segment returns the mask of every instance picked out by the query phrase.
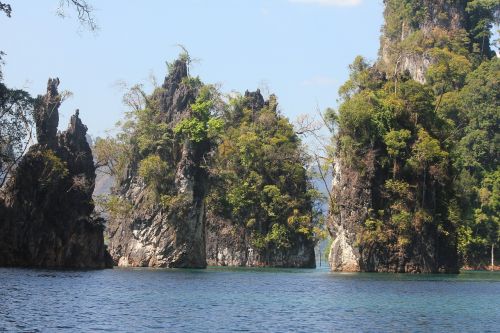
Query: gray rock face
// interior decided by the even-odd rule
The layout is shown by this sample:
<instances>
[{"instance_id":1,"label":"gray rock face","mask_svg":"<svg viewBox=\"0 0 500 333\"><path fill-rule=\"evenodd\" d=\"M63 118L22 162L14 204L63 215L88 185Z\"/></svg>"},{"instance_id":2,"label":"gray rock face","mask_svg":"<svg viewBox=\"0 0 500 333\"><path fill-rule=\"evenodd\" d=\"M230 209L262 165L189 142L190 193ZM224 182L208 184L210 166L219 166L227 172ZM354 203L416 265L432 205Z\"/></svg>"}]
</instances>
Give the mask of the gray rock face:
<instances>
[{"instance_id":1,"label":"gray rock face","mask_svg":"<svg viewBox=\"0 0 500 333\"><path fill-rule=\"evenodd\" d=\"M34 115L36 127L37 140L39 145L46 145L53 148L57 145L57 129L59 121L59 116L58 109L61 103L60 97L57 90L59 83L59 78L49 79L47 89L46 95L38 98L36 102Z\"/></svg>"},{"instance_id":2,"label":"gray rock face","mask_svg":"<svg viewBox=\"0 0 500 333\"><path fill-rule=\"evenodd\" d=\"M23 157L6 189L6 195L0 203L0 223L2 231L0 238L0 266L18 266L64 268L103 268L111 266L111 259L107 253L104 243L102 220L92 217L93 208L92 193L94 188L95 174L91 150L85 138L87 129L78 116L78 112L72 116L68 130L57 135L59 96L57 90L59 79L52 79L48 81L47 95L38 98L35 109L38 144L31 146L27 154Z\"/></svg>"},{"instance_id":3,"label":"gray rock face","mask_svg":"<svg viewBox=\"0 0 500 333\"><path fill-rule=\"evenodd\" d=\"M165 158L174 166L175 174L173 184L168 185L175 187L175 199L166 210L157 203L152 205L148 203L146 185L138 175L138 161L133 161L129 168L127 177L116 191L120 198L129 202L135 208L128 216L111 219L108 224L107 232L110 251L114 261L119 266L179 267L202 268L206 266L205 245L205 213L204 200L208 177L201 165L203 157L210 150L207 142L194 143L188 140L181 142L175 142L172 151L166 154ZM187 67L185 62L177 60L162 87L163 91L159 97L160 119L173 129L180 120L190 116L190 105L195 102L197 91L182 81L187 77Z\"/></svg>"},{"instance_id":4,"label":"gray rock face","mask_svg":"<svg viewBox=\"0 0 500 333\"><path fill-rule=\"evenodd\" d=\"M425 15L417 27L411 26L409 22L401 22L400 35L396 38L392 38L384 34L381 39L381 45L380 52L381 60L385 65L389 74L393 75L394 72L401 73L408 71L414 80L421 83L425 83L427 70L434 60L429 49L412 49L399 46L408 36L417 30L421 31L424 38L430 38L437 28L447 32L453 32L464 28L466 19L465 14L465 1L429 0L423 0L421 6L426 8ZM385 0L386 3L392 0ZM388 15L387 8L385 15Z\"/></svg>"},{"instance_id":5,"label":"gray rock face","mask_svg":"<svg viewBox=\"0 0 500 333\"><path fill-rule=\"evenodd\" d=\"M329 262L333 271L345 271L350 272L362 270L361 254L360 250L356 244L358 235L372 205L372 186L374 175L374 167L375 157L373 152L370 152L363 161L366 167L366 171L363 175L344 163L340 156L337 156L334 173L332 192L334 205L330 209L331 214L328 221L328 228L334 240L330 251Z\"/></svg>"},{"instance_id":6,"label":"gray rock face","mask_svg":"<svg viewBox=\"0 0 500 333\"><path fill-rule=\"evenodd\" d=\"M254 248L251 242L251 235L249 231L242 226L217 216L212 215L210 211L207 215L206 239L207 245L206 251L207 253L207 265L212 266L258 267L315 268L315 262L314 242L303 237L298 237L293 240L293 246L285 250L279 250L275 249L266 252L262 252Z\"/></svg>"}]
</instances>

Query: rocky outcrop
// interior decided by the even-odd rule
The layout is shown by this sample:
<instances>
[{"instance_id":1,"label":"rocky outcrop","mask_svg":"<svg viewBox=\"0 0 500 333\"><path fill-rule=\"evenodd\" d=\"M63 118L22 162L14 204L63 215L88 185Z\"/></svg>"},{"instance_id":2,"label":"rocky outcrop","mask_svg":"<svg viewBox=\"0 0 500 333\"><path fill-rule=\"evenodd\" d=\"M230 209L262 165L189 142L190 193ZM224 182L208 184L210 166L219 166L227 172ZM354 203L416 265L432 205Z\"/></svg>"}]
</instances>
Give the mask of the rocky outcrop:
<instances>
[{"instance_id":1,"label":"rocky outcrop","mask_svg":"<svg viewBox=\"0 0 500 333\"><path fill-rule=\"evenodd\" d=\"M255 112L258 111L264 107L265 103L264 99L260 91L260 89L258 89L254 92L246 91L245 92L244 98L245 96L244 103L245 107Z\"/></svg>"},{"instance_id":2,"label":"rocky outcrop","mask_svg":"<svg viewBox=\"0 0 500 333\"><path fill-rule=\"evenodd\" d=\"M422 226L420 232L413 235L408 246L402 248L396 245L398 239L388 230L381 230L387 238L387 243L368 242L363 238L365 234L365 221L373 215L373 211L383 207L381 203L384 199L380 191L383 175L377 173L375 150L367 153L362 162L362 172L358 169L346 164L342 158L337 158L334 170L334 177L332 190L333 200L327 225L333 239L329 256L329 263L332 271L349 272L356 272L360 271L371 272L424 273L436 273L441 272L452 273L458 271L456 250L446 242L440 241L435 227L428 225Z\"/></svg>"},{"instance_id":3,"label":"rocky outcrop","mask_svg":"<svg viewBox=\"0 0 500 333\"><path fill-rule=\"evenodd\" d=\"M396 4L404 2L397 0L385 0L385 11L384 15L386 19L381 40L380 56L381 64L389 75L399 74L408 71L414 80L421 83L426 83L426 71L434 61L430 47L436 34L448 34L451 39L459 35L466 25L466 1L432 0L423 0L415 1L411 4L401 5ZM394 23L394 18L404 14L408 10L412 11L406 19ZM414 34L418 31L420 36ZM414 39L409 42L409 38Z\"/></svg>"},{"instance_id":4,"label":"rocky outcrop","mask_svg":"<svg viewBox=\"0 0 500 333\"><path fill-rule=\"evenodd\" d=\"M329 262L332 270L337 271L353 272L361 270L360 261L360 252L357 246L356 247L358 235L360 231L360 223L366 219L372 204L371 198L372 194L372 187L374 172L373 167L374 157L372 152L365 160L366 164L370 166L369 170L366 174L362 174L354 170L343 162L339 155L337 155L334 173L332 191L333 200L330 209L330 217L328 221L328 227L333 239L329 256Z\"/></svg>"},{"instance_id":5,"label":"rocky outcrop","mask_svg":"<svg viewBox=\"0 0 500 333\"><path fill-rule=\"evenodd\" d=\"M91 150L86 140L87 129L78 116L78 110L71 118L69 128L57 136L58 116L60 97L57 91L59 79L52 79L48 81L47 95L38 97L35 106L35 115L38 143L32 146L20 162L6 189L0 209L4 210L0 216L2 233L0 237L0 266L67 268L101 268L110 267L112 263L104 245L102 220L92 216L94 208L92 194L94 189L95 173Z\"/></svg>"},{"instance_id":6,"label":"rocky outcrop","mask_svg":"<svg viewBox=\"0 0 500 333\"><path fill-rule=\"evenodd\" d=\"M371 142L348 158L343 154L340 141L343 134L340 129L337 140L332 194L333 198L328 221L328 228L333 240L329 257L330 267L335 271L355 271L417 273L458 272L457 254L454 236L455 228L445 217L446 208L435 204L436 198L444 194L444 186L438 185L433 189L434 206L427 210L431 220L438 220L441 225L437 227L437 223L423 223L415 213L411 222L412 233L401 241L393 230L388 227L390 218L386 212L390 211L383 193L386 180L392 179L388 170L384 165L383 155L386 148L383 142ZM385 0L385 23L381 40L380 59L374 66L369 69L368 74L374 76L370 81L383 83L393 79L397 88L398 80L411 78L420 83L425 83L427 71L434 61L431 50L440 46L436 44L440 39L435 36L442 35L444 40L451 40L462 33L468 33L462 29L466 26L465 1L430 0L409 1ZM409 183L413 183L411 191L415 191L418 176L406 176ZM417 209L414 203L404 207L414 213ZM412 192L413 198L418 195ZM446 231L441 233L438 228Z\"/></svg>"},{"instance_id":7,"label":"rocky outcrop","mask_svg":"<svg viewBox=\"0 0 500 333\"><path fill-rule=\"evenodd\" d=\"M251 231L243 226L208 212L206 225L207 259L207 265L212 266L257 267L275 267L298 268L312 268L316 267L315 259L314 242L306 237L301 237L297 235L292 241L292 247L285 249L279 249L273 248L263 251L256 248L252 245Z\"/></svg>"},{"instance_id":8,"label":"rocky outcrop","mask_svg":"<svg viewBox=\"0 0 500 333\"><path fill-rule=\"evenodd\" d=\"M253 234L258 230L264 234L270 231L273 222L268 218L261 216L255 218L255 224L251 227L242 223L243 219L216 210L211 207L207 207L206 232L206 247L207 265L212 266L262 267L314 268L316 264L315 259L315 240L289 229L290 246L285 248L278 248L270 243L261 248L255 247ZM263 108L270 108L271 98L265 101L259 89L253 92L246 91L242 100L242 108L251 112L251 119L258 119ZM305 194L300 190L289 194L290 201ZM240 169L241 173L250 170L265 177L265 170ZM297 181L296 187L306 191L305 187ZM280 176L285 178L289 176L285 171L281 170ZM284 215L280 217L286 221L287 212L279 212ZM218 198L218 202L224 202L224 198ZM256 209L250 206L245 208L249 210ZM227 173L226 165L221 168ZM232 126L238 126L238 119ZM213 185L224 187L227 191L226 185ZM239 181L247 181L245 178ZM261 158L256 155L255 159ZM260 215L254 212L255 216ZM265 137L260 139L264 141ZM221 166L215 166L216 169ZM274 175L276 180L278 176Z\"/></svg>"},{"instance_id":9,"label":"rocky outcrop","mask_svg":"<svg viewBox=\"0 0 500 333\"><path fill-rule=\"evenodd\" d=\"M57 129L59 122L59 114L58 110L61 103L57 88L60 82L58 78L54 79L49 79L46 95L38 98L36 102L34 115L38 145L46 146L52 148L56 148L57 144Z\"/></svg>"},{"instance_id":10,"label":"rocky outcrop","mask_svg":"<svg viewBox=\"0 0 500 333\"><path fill-rule=\"evenodd\" d=\"M205 213L204 200L208 177L201 164L210 147L206 141L196 142L186 139L181 141L174 141L172 149L160 146L157 153L168 163L174 176L164 185L170 192L168 208L156 200L148 200L148 186L138 174L138 157L134 157L128 168L126 178L115 188L115 194L123 201L135 208L125 216L111 218L108 224L107 232L110 252L116 265L121 266L201 268L206 267L205 250ZM195 102L198 93L197 88L189 85L186 61L177 60L173 65L158 95L154 97L159 104L159 122L165 123L171 133L180 120L191 116L190 105Z\"/></svg>"}]
</instances>

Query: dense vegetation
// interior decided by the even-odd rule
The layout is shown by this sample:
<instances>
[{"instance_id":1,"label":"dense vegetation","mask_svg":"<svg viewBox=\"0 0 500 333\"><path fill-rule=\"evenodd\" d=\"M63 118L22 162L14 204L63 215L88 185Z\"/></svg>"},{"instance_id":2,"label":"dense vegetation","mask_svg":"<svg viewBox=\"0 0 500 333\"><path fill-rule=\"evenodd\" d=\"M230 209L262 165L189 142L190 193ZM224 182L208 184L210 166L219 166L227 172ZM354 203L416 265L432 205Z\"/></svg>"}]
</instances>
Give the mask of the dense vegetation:
<instances>
[{"instance_id":1,"label":"dense vegetation","mask_svg":"<svg viewBox=\"0 0 500 333\"><path fill-rule=\"evenodd\" d=\"M398 66L401 54L431 54L440 58L447 57L453 64L462 61L464 56L476 67L483 59L495 56L490 46L493 25L498 23L500 6L497 0L440 0L436 1L424 0L385 0L385 21L382 38L390 41L389 50L392 56L390 64ZM458 16L462 14L452 10L452 7L459 8L459 11L463 11L467 22L461 22ZM386 71L391 74L395 72L394 68L387 68ZM424 24L431 17L433 24Z\"/></svg>"},{"instance_id":2,"label":"dense vegetation","mask_svg":"<svg viewBox=\"0 0 500 333\"><path fill-rule=\"evenodd\" d=\"M276 97L272 94L265 103L258 91L231 98L225 109L224 116L225 123L211 170L212 187L207 204L212 212L246 228L251 232L253 246L258 249L274 248L283 249L291 246L298 235L312 239L320 233L316 227L319 219L319 212L315 204L320 197L310 184L306 171L307 159L300 141L288 119L280 114Z\"/></svg>"},{"instance_id":3,"label":"dense vegetation","mask_svg":"<svg viewBox=\"0 0 500 333\"><path fill-rule=\"evenodd\" d=\"M359 56L350 67L350 79L340 88L341 104L337 117L332 118L338 126L337 139L337 155L363 175L369 167L374 167L375 181L372 209L362 228L358 241L361 246L377 245L384 248L403 252L434 230L438 236L437 244L456 246L463 264L477 267L488 263L491 252L499 248L499 189L500 171L498 165L499 152L500 92L500 61L489 48L491 26L498 17L499 5L497 1L468 1L464 4L468 23L463 29L441 29L437 26L424 34L422 25L432 6L441 6L446 0L434 4L423 1L394 0L386 2L386 22L383 38L390 40L390 58L371 66ZM425 55L433 59L426 72L424 84L414 81L410 74L399 69L389 68L388 63L397 66L402 55ZM450 14L441 7L438 19L446 22ZM366 157L375 154L375 164L368 163ZM331 208L335 214L335 202Z\"/></svg>"}]
</instances>

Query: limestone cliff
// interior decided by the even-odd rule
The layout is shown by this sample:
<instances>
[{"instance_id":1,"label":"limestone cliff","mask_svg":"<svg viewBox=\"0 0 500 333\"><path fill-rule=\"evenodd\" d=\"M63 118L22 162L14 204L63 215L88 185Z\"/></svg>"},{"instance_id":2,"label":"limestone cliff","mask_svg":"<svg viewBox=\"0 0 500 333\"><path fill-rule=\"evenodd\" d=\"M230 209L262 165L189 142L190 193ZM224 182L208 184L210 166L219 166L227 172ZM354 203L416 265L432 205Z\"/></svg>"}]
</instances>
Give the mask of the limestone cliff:
<instances>
[{"instance_id":1,"label":"limestone cliff","mask_svg":"<svg viewBox=\"0 0 500 333\"><path fill-rule=\"evenodd\" d=\"M94 207L92 199L95 177L95 172L91 150L86 140L87 127L82 124L77 112L72 116L67 130L58 135L57 130L59 115L60 97L57 90L59 79L49 79L46 95L38 97L35 107L35 118L38 143L32 146L21 160L8 184L0 207L3 211L0 215L0 223L2 231L0 238L0 266L9 266L63 268L103 268L111 266L111 261L104 244L102 219L92 217Z\"/></svg>"},{"instance_id":2,"label":"limestone cliff","mask_svg":"<svg viewBox=\"0 0 500 333\"><path fill-rule=\"evenodd\" d=\"M372 206L372 188L374 173L374 156L371 152L363 162L367 165L368 172L363 174L354 170L341 159L337 156L334 172L332 191L333 201L330 207L330 217L328 221L328 227L333 239L329 256L330 267L335 271L354 272L362 270L360 249L356 245L360 228L360 223L368 217L368 213Z\"/></svg>"},{"instance_id":3,"label":"limestone cliff","mask_svg":"<svg viewBox=\"0 0 500 333\"><path fill-rule=\"evenodd\" d=\"M408 71L414 80L421 83L426 83L426 71L435 59L432 54L432 49L444 34L451 40L460 38L464 38L467 19L465 8L467 1L433 0L414 0L410 1L390 0L384 0L385 8L384 14L385 22L381 39L380 58L380 64L388 75L391 76Z\"/></svg>"},{"instance_id":4,"label":"limestone cliff","mask_svg":"<svg viewBox=\"0 0 500 333\"><path fill-rule=\"evenodd\" d=\"M419 232L412 235L407 245L401 247L397 237L389 227L379 231L384 234L384 241L366 241L366 221L372 219L378 209L383 209L385 199L381 189L385 175L376 168L376 162L375 151L369 151L363 161L364 172L360 172L346 163L341 158L337 159L332 190L334 202L331 207L328 227L333 240L329 256L329 263L332 271L351 272L362 271L371 272L416 273L458 273L458 265L455 241L455 236L451 235L451 240L441 236L434 226L426 225L420 226ZM453 233L454 229L448 226L447 233Z\"/></svg>"},{"instance_id":5,"label":"limestone cliff","mask_svg":"<svg viewBox=\"0 0 500 333\"><path fill-rule=\"evenodd\" d=\"M201 165L210 147L206 141L195 142L189 139L174 139L171 145L158 146L154 153L169 167L169 178L159 184L168 194L168 205L162 204L158 198L151 200L151 191L144 179L139 174L140 155L136 151L126 171L126 175L116 188L115 193L121 200L130 204L133 209L124 216L112 217L108 223L107 234L109 238L109 250L117 266L179 267L200 268L206 267L205 248L204 198L206 189L207 176ZM172 133L177 124L183 119L188 119L192 115L191 105L196 100L198 89L189 84L186 61L177 60L173 65L161 88L151 100L160 111L155 123L166 125L165 133Z\"/></svg>"},{"instance_id":6,"label":"limestone cliff","mask_svg":"<svg viewBox=\"0 0 500 333\"><path fill-rule=\"evenodd\" d=\"M426 179L427 171L415 171L409 162L404 168L399 166L406 161L395 159L394 166L388 166L388 158L385 133L400 128L408 133L408 141L404 142L405 155L413 153L422 133L433 132L433 120L436 109L434 92L426 85L428 70L437 60L436 55L452 54L468 63L465 56L475 40L468 37L470 22L466 11L467 1L386 0L379 61L371 67L363 69L366 81L359 82L361 76L351 79L350 83L359 86L345 100L346 107L352 108L352 112L363 112L373 106L373 112L385 112L384 98L392 96L403 105L401 109L389 107L387 115L391 120L381 136L376 137L377 128L371 126L365 136L371 138L364 141L360 139L362 128L349 133L341 126L336 141L333 195L328 226L333 239L329 260L333 271L422 272L458 272L455 226L447 218L447 200L451 186L446 176L449 171L444 160L441 166L442 175L439 181ZM417 91L423 103L416 105L404 104ZM405 184L401 189L388 200L390 184ZM365 104L348 103L353 95L358 102L366 96L369 102ZM372 93L382 92L377 102L362 90ZM441 97L445 90L441 85L432 87ZM404 192L406 196L393 199ZM443 58L443 64L447 64L448 58Z\"/></svg>"}]
</instances>

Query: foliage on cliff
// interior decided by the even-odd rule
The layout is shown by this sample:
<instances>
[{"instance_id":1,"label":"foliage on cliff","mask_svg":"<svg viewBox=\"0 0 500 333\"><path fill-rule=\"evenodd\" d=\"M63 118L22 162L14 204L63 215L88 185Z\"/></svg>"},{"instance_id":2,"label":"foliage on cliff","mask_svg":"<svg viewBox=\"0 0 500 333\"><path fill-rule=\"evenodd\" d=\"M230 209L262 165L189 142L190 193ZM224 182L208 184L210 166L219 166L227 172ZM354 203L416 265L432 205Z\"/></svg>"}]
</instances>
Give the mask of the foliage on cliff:
<instances>
[{"instance_id":1,"label":"foliage on cliff","mask_svg":"<svg viewBox=\"0 0 500 333\"><path fill-rule=\"evenodd\" d=\"M465 56L476 65L484 59L491 58L494 54L490 47L493 26L500 21L500 3L496 0L389 0L385 0L385 21L382 38L391 41L388 45L393 56L392 63L397 66L398 60L404 54L415 54L424 55L438 51L448 50L452 52L454 57Z\"/></svg>"},{"instance_id":2,"label":"foliage on cliff","mask_svg":"<svg viewBox=\"0 0 500 333\"><path fill-rule=\"evenodd\" d=\"M232 98L224 111L225 126L220 139L213 165L211 169L212 189L209 195L207 205L212 212L246 228L252 234L252 245L259 250L274 248L283 249L291 247L299 235L305 239L314 239L319 213L314 205L318 195L310 183L305 168L307 161L301 143L288 119L280 114L276 97L272 94L265 103L259 91Z\"/></svg>"},{"instance_id":3,"label":"foliage on cliff","mask_svg":"<svg viewBox=\"0 0 500 333\"><path fill-rule=\"evenodd\" d=\"M147 94L140 85L133 86L124 96L124 102L132 108L126 115L125 121L119 123L120 128L116 137L97 138L94 148L94 153L98 164L103 172L113 175L116 180L117 189L130 175L131 170L137 170L137 174L146 186L150 204L154 205L163 203L166 208L169 198L177 195L175 180L175 174L182 147L185 140L195 145L212 144L222 127L222 119L217 116L215 105L219 95L213 86L205 85L197 78L186 77L180 83L186 91L194 91L197 96L188 106L190 111L188 116L175 122L169 122L165 120L166 114L161 110L160 101L162 95L165 91L165 87L156 87L152 94ZM121 200L113 200L109 202L126 204ZM116 206L111 210L120 210Z\"/></svg>"},{"instance_id":4,"label":"foliage on cliff","mask_svg":"<svg viewBox=\"0 0 500 333\"><path fill-rule=\"evenodd\" d=\"M437 235L436 246L457 247L462 261L469 265L485 264L492 246L498 249L499 241L498 158L500 113L499 94L500 61L490 49L490 33L493 22L498 21L499 5L496 1L430 1L386 0L384 38L390 41L385 47L391 49L391 56L372 66L359 56L350 67L350 79L340 88L341 102L337 118L338 131L336 137L338 156L361 174L374 174L371 210L358 233L358 245L362 248L383 248L406 253L431 234ZM429 58L424 84L412 80L411 74L397 68L400 54L413 52ZM446 29L458 14L449 9L449 4L462 11L466 18L466 25L457 24L451 29ZM432 21L433 25L423 23Z\"/></svg>"}]
</instances>

